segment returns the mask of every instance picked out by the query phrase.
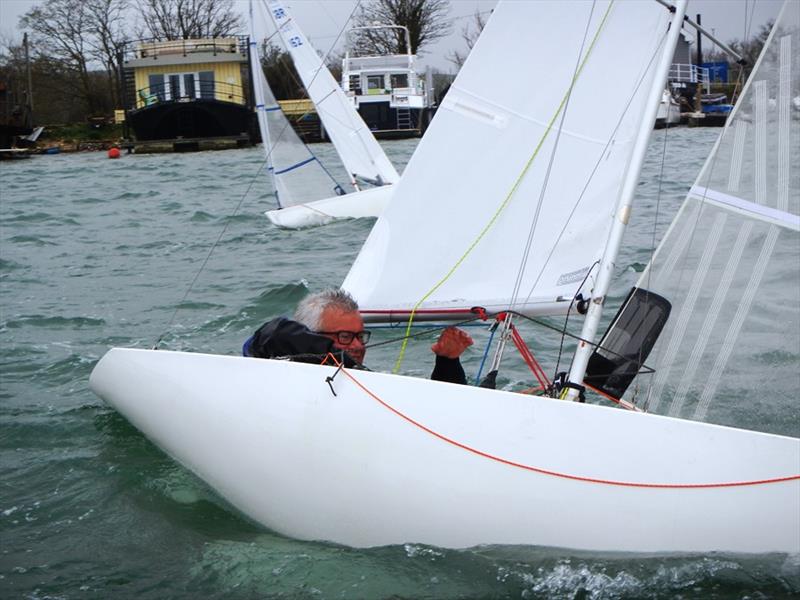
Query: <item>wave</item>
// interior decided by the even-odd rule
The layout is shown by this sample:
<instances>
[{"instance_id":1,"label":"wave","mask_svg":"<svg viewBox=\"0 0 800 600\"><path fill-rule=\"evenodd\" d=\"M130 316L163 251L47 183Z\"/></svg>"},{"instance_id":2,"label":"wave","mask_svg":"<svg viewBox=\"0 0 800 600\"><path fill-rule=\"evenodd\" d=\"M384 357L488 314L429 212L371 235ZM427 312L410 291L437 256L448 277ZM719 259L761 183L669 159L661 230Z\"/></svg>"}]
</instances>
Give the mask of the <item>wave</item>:
<instances>
[{"instance_id":1,"label":"wave","mask_svg":"<svg viewBox=\"0 0 800 600\"><path fill-rule=\"evenodd\" d=\"M12 319L8 320L0 324L1 327L5 327L9 329L16 329L26 327L42 327L50 329L81 329L95 327L102 327L106 325L106 321L101 318L97 318L81 316L72 317L35 315L22 315Z\"/></svg>"},{"instance_id":2,"label":"wave","mask_svg":"<svg viewBox=\"0 0 800 600\"><path fill-rule=\"evenodd\" d=\"M11 242L24 245L25 244L31 244L37 246L54 246L58 245L55 243L37 236L29 235L17 235L10 238L9 239Z\"/></svg>"}]
</instances>

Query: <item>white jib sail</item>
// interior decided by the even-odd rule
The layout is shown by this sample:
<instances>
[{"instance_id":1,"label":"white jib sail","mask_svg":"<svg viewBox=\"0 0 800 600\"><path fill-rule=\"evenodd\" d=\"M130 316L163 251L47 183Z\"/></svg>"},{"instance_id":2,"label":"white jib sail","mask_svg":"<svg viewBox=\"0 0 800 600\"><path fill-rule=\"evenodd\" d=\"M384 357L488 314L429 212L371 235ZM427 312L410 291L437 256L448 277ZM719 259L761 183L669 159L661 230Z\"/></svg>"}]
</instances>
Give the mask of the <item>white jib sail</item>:
<instances>
[{"instance_id":1,"label":"white jib sail","mask_svg":"<svg viewBox=\"0 0 800 600\"><path fill-rule=\"evenodd\" d=\"M279 208L292 206L337 195L344 192L316 157L299 138L280 108L267 82L262 69L251 12L251 71L256 102L257 116L268 167L271 173Z\"/></svg>"},{"instance_id":2,"label":"white jib sail","mask_svg":"<svg viewBox=\"0 0 800 600\"><path fill-rule=\"evenodd\" d=\"M760 58L715 147L638 285L665 296L672 304L671 316L647 362L657 370L655 375L640 376L628 396L649 411L737 426L748 425L746 415L756 401L760 420L766 421L765 430L800 436L800 424L786 415L787 406L796 413L797 391L800 387L800 150L800 2L785 3Z\"/></svg>"},{"instance_id":3,"label":"white jib sail","mask_svg":"<svg viewBox=\"0 0 800 600\"><path fill-rule=\"evenodd\" d=\"M291 16L284 3L277 0L267 2L267 10L292 58L309 96L313 102L327 132L351 178L351 182L358 190L358 180L380 185L398 182L399 175L362 119L322 61L317 53Z\"/></svg>"},{"instance_id":4,"label":"white jib sail","mask_svg":"<svg viewBox=\"0 0 800 600\"><path fill-rule=\"evenodd\" d=\"M653 78L656 62L666 38L670 13L656 2L600 1L552 2L500 2L448 93L408 165L388 209L381 215L343 285L356 297L363 309L500 308L513 307L529 314L563 311L602 253Z\"/></svg>"}]
</instances>

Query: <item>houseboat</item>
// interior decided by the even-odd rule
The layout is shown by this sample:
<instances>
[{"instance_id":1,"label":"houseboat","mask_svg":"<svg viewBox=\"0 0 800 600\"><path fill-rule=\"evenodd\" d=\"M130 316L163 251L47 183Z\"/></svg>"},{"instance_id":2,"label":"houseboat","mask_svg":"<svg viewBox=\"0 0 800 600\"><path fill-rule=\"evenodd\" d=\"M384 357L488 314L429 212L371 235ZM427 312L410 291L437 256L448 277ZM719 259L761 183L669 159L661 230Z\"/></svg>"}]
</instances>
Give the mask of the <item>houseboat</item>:
<instances>
[{"instance_id":1,"label":"houseboat","mask_svg":"<svg viewBox=\"0 0 800 600\"><path fill-rule=\"evenodd\" d=\"M395 25L374 25L353 28L348 31L345 56L342 63L342 87L369 128L377 138L396 138L421 136L430 120L433 109L433 93L429 69L426 77L421 77L415 69L416 55L412 54L409 33L406 27ZM404 54L380 54L359 49L358 40L373 34L378 35L387 30L398 30L405 38L408 52Z\"/></svg>"},{"instance_id":2,"label":"houseboat","mask_svg":"<svg viewBox=\"0 0 800 600\"><path fill-rule=\"evenodd\" d=\"M125 129L126 145L140 150L158 144L171 145L173 150L191 150L248 145L254 141L255 127L253 96L250 89L249 66L249 40L245 35L218 38L138 41L127 44L121 56L122 86L121 96L125 111Z\"/></svg>"}]
</instances>

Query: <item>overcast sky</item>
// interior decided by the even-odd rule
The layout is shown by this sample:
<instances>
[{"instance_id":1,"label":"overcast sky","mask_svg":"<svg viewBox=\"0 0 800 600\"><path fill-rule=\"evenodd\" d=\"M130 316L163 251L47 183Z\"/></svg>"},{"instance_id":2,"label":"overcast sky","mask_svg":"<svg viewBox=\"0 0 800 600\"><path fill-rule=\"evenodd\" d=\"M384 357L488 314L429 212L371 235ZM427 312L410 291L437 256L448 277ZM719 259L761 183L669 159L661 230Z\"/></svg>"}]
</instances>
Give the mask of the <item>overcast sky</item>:
<instances>
[{"instance_id":1,"label":"overcast sky","mask_svg":"<svg viewBox=\"0 0 800 600\"><path fill-rule=\"evenodd\" d=\"M746 27L749 22L748 36L758 32L761 25L777 16L783 0L689 0L688 14L693 20L698 13L702 15L702 24L725 42L745 37ZM356 0L287 0L287 4L292 11L298 23L320 52L326 53L346 24L356 5ZM442 71L453 71L454 67L445 57L454 50L465 51L466 47L461 38L461 29L471 21L475 11L489 11L496 5L496 0L451 0L450 17L454 20L451 35L428 48L420 61L422 65L430 65ZM0 35L14 39L22 39L17 27L18 18L33 6L42 3L35 0L0 0ZM247 0L235 0L234 4L246 15L248 5Z\"/></svg>"}]
</instances>

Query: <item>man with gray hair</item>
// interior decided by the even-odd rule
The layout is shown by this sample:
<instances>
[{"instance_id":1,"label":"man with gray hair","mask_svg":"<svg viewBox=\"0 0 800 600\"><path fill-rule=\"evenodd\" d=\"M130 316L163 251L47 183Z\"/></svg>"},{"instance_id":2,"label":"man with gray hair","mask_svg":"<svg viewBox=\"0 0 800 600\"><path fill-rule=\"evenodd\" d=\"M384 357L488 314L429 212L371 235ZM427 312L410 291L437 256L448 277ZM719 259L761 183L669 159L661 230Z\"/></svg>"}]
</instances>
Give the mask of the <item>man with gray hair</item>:
<instances>
[{"instance_id":1,"label":"man with gray hair","mask_svg":"<svg viewBox=\"0 0 800 600\"><path fill-rule=\"evenodd\" d=\"M366 330L356 302L348 292L340 289L328 289L309 295L300 302L292 320L282 317L271 320L258 329L244 344L243 355L261 358L285 358L302 362L320 363L330 353L340 355L346 367L360 366L363 362L371 332ZM436 356L436 362L431 379L466 384L466 378L459 357L473 342L469 335L459 329L448 327L431 347Z\"/></svg>"}]
</instances>

